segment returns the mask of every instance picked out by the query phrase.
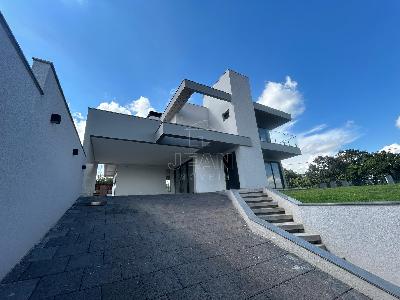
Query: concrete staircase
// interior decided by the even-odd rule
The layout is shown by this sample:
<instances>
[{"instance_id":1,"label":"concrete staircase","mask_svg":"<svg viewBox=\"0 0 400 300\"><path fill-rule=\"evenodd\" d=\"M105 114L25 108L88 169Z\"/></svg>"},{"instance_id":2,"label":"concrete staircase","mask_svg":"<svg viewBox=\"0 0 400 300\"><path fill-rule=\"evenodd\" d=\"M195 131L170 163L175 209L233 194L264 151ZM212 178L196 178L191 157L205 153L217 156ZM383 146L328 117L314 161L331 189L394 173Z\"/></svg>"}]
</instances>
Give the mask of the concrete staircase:
<instances>
[{"instance_id":1,"label":"concrete staircase","mask_svg":"<svg viewBox=\"0 0 400 300\"><path fill-rule=\"evenodd\" d=\"M277 202L276 202L261 190L257 191L252 191L240 190L239 192L241 196L256 215L260 218L271 223L280 228L313 244L318 247L322 249L327 250L326 246L322 242L320 235L316 234L306 233L302 224L294 222L292 215L286 213L284 208L279 207Z\"/></svg>"}]
</instances>

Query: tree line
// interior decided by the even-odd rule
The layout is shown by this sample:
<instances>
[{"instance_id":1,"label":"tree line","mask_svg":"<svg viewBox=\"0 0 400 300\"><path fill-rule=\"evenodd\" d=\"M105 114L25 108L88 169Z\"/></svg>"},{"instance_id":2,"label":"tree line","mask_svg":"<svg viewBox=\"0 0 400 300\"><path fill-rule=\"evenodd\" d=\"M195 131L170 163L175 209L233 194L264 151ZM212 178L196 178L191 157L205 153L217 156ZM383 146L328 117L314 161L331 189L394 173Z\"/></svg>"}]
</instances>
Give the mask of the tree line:
<instances>
[{"instance_id":1,"label":"tree line","mask_svg":"<svg viewBox=\"0 0 400 300\"><path fill-rule=\"evenodd\" d=\"M383 151L370 153L366 151L362 151L353 149L350 149L341 151L334 156L319 156L313 160L305 174L300 174L290 170L284 169L286 179L287 183L290 188L304 188L317 186L322 183L328 183L332 181L346 181L354 185L369 185L386 183L385 176L390 175L396 182L400 181L400 154L396 154Z\"/></svg>"}]
</instances>

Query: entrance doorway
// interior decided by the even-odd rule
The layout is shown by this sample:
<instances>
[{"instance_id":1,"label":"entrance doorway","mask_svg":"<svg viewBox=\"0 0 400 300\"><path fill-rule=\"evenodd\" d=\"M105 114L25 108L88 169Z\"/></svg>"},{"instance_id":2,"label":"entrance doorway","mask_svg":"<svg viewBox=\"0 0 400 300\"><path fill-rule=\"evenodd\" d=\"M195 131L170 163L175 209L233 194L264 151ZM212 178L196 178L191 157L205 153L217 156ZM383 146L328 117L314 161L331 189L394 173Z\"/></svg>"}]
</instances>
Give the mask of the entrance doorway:
<instances>
[{"instance_id":1,"label":"entrance doorway","mask_svg":"<svg viewBox=\"0 0 400 300\"><path fill-rule=\"evenodd\" d=\"M234 189L240 189L240 184L237 166L235 152L234 152L226 154L223 158L226 187L227 190Z\"/></svg>"},{"instance_id":2,"label":"entrance doorway","mask_svg":"<svg viewBox=\"0 0 400 300\"><path fill-rule=\"evenodd\" d=\"M177 168L174 171L174 177L175 193L194 193L194 183L193 164L193 160L189 160L189 161L181 165Z\"/></svg>"}]
</instances>

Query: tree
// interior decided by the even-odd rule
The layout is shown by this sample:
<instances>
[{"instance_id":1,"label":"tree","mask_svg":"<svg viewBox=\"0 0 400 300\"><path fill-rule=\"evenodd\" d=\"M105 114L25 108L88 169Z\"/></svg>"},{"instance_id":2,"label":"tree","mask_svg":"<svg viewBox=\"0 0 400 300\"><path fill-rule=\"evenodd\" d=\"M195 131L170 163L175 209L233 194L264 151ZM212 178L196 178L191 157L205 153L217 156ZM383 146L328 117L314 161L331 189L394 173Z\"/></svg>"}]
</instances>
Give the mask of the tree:
<instances>
[{"instance_id":1,"label":"tree","mask_svg":"<svg viewBox=\"0 0 400 300\"><path fill-rule=\"evenodd\" d=\"M299 174L291 170L284 169L284 173L286 180L287 183L290 188L296 188L307 187L311 187L311 184L308 178L303 174Z\"/></svg>"},{"instance_id":2,"label":"tree","mask_svg":"<svg viewBox=\"0 0 400 300\"><path fill-rule=\"evenodd\" d=\"M285 170L285 174L289 187L307 187L326 182L344 180L351 181L354 185L375 184L380 184L385 183L385 175L391 175L395 181L400 181L400 154L389 153L384 151L371 153L353 149L341 151L334 156L319 156L313 160L305 174L298 174L291 170Z\"/></svg>"}]
</instances>

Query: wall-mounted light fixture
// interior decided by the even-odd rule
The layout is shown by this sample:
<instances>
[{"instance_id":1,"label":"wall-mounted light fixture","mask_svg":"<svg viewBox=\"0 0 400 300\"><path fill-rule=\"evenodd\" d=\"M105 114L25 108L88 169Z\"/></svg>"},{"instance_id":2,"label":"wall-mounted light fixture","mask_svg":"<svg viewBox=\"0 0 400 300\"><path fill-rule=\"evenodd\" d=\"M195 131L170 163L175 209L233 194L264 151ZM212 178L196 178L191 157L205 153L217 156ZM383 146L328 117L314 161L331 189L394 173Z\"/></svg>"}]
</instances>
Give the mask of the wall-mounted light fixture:
<instances>
[{"instance_id":1,"label":"wall-mounted light fixture","mask_svg":"<svg viewBox=\"0 0 400 300\"><path fill-rule=\"evenodd\" d=\"M73 149L73 155L78 155L79 151L78 153L78 149Z\"/></svg>"},{"instance_id":2,"label":"wall-mounted light fixture","mask_svg":"<svg viewBox=\"0 0 400 300\"><path fill-rule=\"evenodd\" d=\"M61 122L61 115L57 114L51 114L51 117L50 122L54 124L60 124Z\"/></svg>"},{"instance_id":3,"label":"wall-mounted light fixture","mask_svg":"<svg viewBox=\"0 0 400 300\"><path fill-rule=\"evenodd\" d=\"M86 165L82 165L82 170L85 170L86 169Z\"/></svg>"}]
</instances>

